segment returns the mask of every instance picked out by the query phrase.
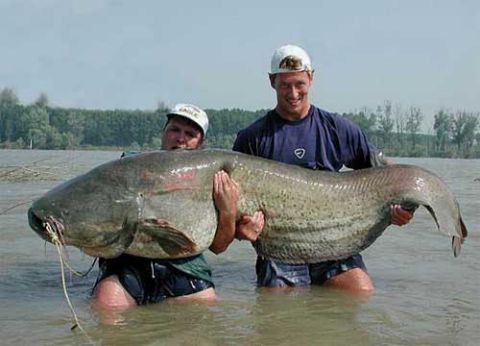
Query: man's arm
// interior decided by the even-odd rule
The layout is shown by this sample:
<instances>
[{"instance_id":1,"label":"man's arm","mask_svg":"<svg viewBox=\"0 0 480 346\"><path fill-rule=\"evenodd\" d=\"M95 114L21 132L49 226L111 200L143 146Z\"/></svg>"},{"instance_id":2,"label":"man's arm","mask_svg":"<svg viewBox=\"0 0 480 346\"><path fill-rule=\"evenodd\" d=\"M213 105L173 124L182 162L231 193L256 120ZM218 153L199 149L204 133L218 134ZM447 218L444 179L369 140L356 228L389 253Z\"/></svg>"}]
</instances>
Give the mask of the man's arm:
<instances>
[{"instance_id":1,"label":"man's arm","mask_svg":"<svg viewBox=\"0 0 480 346\"><path fill-rule=\"evenodd\" d=\"M412 220L415 209L411 211L403 208L402 207L401 205L396 204L390 206L390 223L398 226L402 226L410 222L411 218Z\"/></svg>"},{"instance_id":2,"label":"man's arm","mask_svg":"<svg viewBox=\"0 0 480 346\"><path fill-rule=\"evenodd\" d=\"M214 175L213 190L213 194L214 202L218 212L218 222L216 231L210 250L216 254L224 252L228 247L235 237L237 203L239 195L239 188L237 183L229 177L227 173L223 171L219 171Z\"/></svg>"},{"instance_id":3,"label":"man's arm","mask_svg":"<svg viewBox=\"0 0 480 346\"><path fill-rule=\"evenodd\" d=\"M216 254L219 254L225 251L234 239L255 241L263 229L264 225L264 215L262 211L255 212L253 216L246 215L242 215L237 223L237 206L240 190L238 184L223 171L219 171L214 175L213 194L214 200L218 213L218 222L216 232L210 250Z\"/></svg>"},{"instance_id":4,"label":"man's arm","mask_svg":"<svg viewBox=\"0 0 480 346\"><path fill-rule=\"evenodd\" d=\"M395 204L390 206L390 223L398 226L402 226L409 223L413 216L415 209L409 210L405 209L400 205ZM382 152L378 150L372 150L371 155L371 162L373 167L395 164L392 160L384 156Z\"/></svg>"},{"instance_id":5,"label":"man's arm","mask_svg":"<svg viewBox=\"0 0 480 346\"><path fill-rule=\"evenodd\" d=\"M247 215L243 215L237 223L236 227L235 238L242 240L248 240L252 242L256 241L263 229L265 221L264 213L261 211L257 211L251 216Z\"/></svg>"}]
</instances>

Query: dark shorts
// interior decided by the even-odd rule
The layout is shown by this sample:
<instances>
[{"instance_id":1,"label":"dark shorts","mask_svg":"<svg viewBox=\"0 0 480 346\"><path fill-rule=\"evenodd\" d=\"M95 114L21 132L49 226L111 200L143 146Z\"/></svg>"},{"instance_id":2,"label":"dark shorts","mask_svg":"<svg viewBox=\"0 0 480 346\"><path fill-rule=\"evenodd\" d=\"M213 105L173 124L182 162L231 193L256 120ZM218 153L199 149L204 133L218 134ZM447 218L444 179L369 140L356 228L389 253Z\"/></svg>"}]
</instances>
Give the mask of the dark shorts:
<instances>
[{"instance_id":1,"label":"dark shorts","mask_svg":"<svg viewBox=\"0 0 480 346\"><path fill-rule=\"evenodd\" d=\"M198 278L183 272L171 265L165 260L152 260L133 256L123 255L114 259L99 259L99 274L93 290L100 281L111 275L117 275L121 284L130 295L134 298L138 305L160 302L168 298L187 295L199 292L214 286L211 282Z\"/></svg>"},{"instance_id":2,"label":"dark shorts","mask_svg":"<svg viewBox=\"0 0 480 346\"><path fill-rule=\"evenodd\" d=\"M257 285L260 287L304 287L311 284L322 285L324 282L333 277L354 268L359 268L366 271L366 267L360 254L357 254L343 260L335 261L329 261L312 264L291 264L279 262L257 257L256 269L257 277Z\"/></svg>"}]
</instances>

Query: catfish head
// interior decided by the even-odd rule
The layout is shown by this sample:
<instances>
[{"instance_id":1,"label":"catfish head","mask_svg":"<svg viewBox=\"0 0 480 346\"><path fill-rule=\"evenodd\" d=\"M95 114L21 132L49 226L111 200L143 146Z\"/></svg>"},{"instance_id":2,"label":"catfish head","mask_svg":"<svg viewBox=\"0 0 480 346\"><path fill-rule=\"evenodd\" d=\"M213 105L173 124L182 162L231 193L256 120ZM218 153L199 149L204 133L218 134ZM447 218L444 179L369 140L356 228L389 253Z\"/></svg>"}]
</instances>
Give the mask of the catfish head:
<instances>
[{"instance_id":1,"label":"catfish head","mask_svg":"<svg viewBox=\"0 0 480 346\"><path fill-rule=\"evenodd\" d=\"M127 188L126 176L120 177L115 169L106 169L105 164L85 174L68 181L54 188L33 203L28 212L28 218L30 226L40 237L52 243L58 242L64 245L76 246L89 255L109 258L118 256L129 246L133 239L135 225L138 218L142 195Z\"/></svg>"}]
</instances>

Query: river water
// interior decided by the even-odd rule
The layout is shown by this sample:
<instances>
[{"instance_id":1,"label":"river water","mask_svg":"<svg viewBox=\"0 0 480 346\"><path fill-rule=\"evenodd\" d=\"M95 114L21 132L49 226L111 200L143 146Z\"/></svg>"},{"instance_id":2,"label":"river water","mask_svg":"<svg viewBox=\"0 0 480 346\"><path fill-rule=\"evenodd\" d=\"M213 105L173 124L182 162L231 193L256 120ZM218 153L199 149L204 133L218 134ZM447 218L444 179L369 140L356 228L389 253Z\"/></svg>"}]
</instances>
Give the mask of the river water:
<instances>
[{"instance_id":1,"label":"river water","mask_svg":"<svg viewBox=\"0 0 480 346\"><path fill-rule=\"evenodd\" d=\"M208 253L207 257L213 268L219 301L212 304L168 302L134 309L120 314L103 314L91 308L89 295L97 274L96 267L85 278L67 274L66 287L72 304L85 333L78 329L71 331L72 315L63 292L58 257L54 247L40 239L28 226L26 211L31 201L62 181L86 171L97 165L119 157L120 152L82 151L28 151L0 150L0 345L81 345L85 344L114 345L140 344L147 345L296 345L477 345L480 341L480 180L480 160L430 159L397 159L396 162L414 164L427 168L442 177L457 197L469 235L458 258L453 258L448 237L437 232L433 221L426 211L419 209L411 223L401 228L392 225L363 255L376 289L368 300L320 287L286 293L274 293L256 289L254 268L255 254L249 243L235 241L226 252L218 256ZM86 272L94 260L72 248L68 250L72 268Z\"/></svg>"}]
</instances>

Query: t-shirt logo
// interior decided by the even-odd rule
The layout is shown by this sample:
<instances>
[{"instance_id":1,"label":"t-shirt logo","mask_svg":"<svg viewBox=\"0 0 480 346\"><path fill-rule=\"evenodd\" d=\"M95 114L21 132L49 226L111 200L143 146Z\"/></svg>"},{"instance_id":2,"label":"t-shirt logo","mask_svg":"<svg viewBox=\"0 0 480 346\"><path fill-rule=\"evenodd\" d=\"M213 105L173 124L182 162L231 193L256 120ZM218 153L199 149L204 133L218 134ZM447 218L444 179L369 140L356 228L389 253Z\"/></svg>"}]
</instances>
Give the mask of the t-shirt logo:
<instances>
[{"instance_id":1,"label":"t-shirt logo","mask_svg":"<svg viewBox=\"0 0 480 346\"><path fill-rule=\"evenodd\" d=\"M303 148L298 148L294 150L294 152L295 156L299 159L302 159L304 156L306 152L307 151Z\"/></svg>"}]
</instances>

